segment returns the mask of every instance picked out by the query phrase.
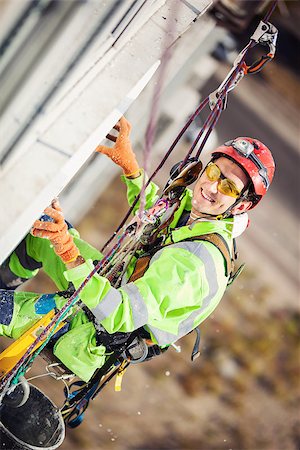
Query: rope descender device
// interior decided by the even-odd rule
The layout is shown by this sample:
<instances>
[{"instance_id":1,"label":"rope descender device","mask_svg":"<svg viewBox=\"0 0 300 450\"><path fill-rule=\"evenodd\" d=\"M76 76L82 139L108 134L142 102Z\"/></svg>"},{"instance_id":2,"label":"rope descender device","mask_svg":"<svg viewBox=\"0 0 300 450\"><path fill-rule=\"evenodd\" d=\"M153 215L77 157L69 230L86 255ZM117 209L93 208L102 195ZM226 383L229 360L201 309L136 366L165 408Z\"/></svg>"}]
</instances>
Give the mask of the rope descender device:
<instances>
[{"instance_id":1,"label":"rope descender device","mask_svg":"<svg viewBox=\"0 0 300 450\"><path fill-rule=\"evenodd\" d=\"M269 52L258 60L254 62L251 66L246 66L246 73L256 73L260 71L266 63L273 59L275 54L276 48L276 44L278 35L278 31L276 27L269 22L260 21L258 26L253 34L250 39L256 43L256 44L260 44L269 47Z\"/></svg>"},{"instance_id":2,"label":"rope descender device","mask_svg":"<svg viewBox=\"0 0 300 450\"><path fill-rule=\"evenodd\" d=\"M250 41L247 45L238 55L234 62L231 70L218 88L209 95L209 104L211 111L216 106L221 96L223 97L221 106L222 110L225 110L227 105L227 96L228 92L235 88L244 76L246 74L251 73L251 74L259 72L267 62L274 58L278 33L277 28L269 22L261 21L250 39ZM244 59L248 50L258 44L269 47L269 52L261 57L261 58L250 65L247 65Z\"/></svg>"}]
</instances>

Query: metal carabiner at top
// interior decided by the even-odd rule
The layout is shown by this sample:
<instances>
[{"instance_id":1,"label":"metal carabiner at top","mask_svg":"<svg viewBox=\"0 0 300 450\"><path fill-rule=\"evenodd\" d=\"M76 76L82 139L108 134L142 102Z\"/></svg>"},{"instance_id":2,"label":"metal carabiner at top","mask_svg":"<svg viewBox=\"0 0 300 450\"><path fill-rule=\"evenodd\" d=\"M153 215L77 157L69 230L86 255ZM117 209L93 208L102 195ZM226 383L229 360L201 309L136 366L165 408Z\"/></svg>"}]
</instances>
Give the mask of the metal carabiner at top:
<instances>
[{"instance_id":1,"label":"metal carabiner at top","mask_svg":"<svg viewBox=\"0 0 300 450\"><path fill-rule=\"evenodd\" d=\"M260 21L259 25L258 26L253 34L250 39L260 44L269 46L269 53L273 58L276 50L276 44L278 35L278 31L276 27L272 24L270 22L266 22Z\"/></svg>"},{"instance_id":2,"label":"metal carabiner at top","mask_svg":"<svg viewBox=\"0 0 300 450\"><path fill-rule=\"evenodd\" d=\"M228 92L235 88L237 84L241 81L245 74L259 72L267 62L274 58L278 33L277 28L269 22L261 21L251 37L250 41L244 49L240 52L235 60L232 68L224 80L218 88L209 95L209 105L211 110L215 107L221 95L223 95L222 106L221 104L222 110L226 109L227 103L227 96ZM260 44L269 47L269 52L253 63L249 65L244 61L241 66L241 68L237 73L228 86L224 96L224 89L232 75L245 56L248 50L253 46L253 41L255 44Z\"/></svg>"},{"instance_id":3,"label":"metal carabiner at top","mask_svg":"<svg viewBox=\"0 0 300 450\"><path fill-rule=\"evenodd\" d=\"M276 27L269 22L265 22L261 21L252 36L251 35L251 40L258 44L269 47L269 52L265 55L264 55L249 66L245 63L244 68L245 74L252 73L258 73L264 66L268 62L273 59L275 54L276 48L276 44L278 35L278 31Z\"/></svg>"}]
</instances>

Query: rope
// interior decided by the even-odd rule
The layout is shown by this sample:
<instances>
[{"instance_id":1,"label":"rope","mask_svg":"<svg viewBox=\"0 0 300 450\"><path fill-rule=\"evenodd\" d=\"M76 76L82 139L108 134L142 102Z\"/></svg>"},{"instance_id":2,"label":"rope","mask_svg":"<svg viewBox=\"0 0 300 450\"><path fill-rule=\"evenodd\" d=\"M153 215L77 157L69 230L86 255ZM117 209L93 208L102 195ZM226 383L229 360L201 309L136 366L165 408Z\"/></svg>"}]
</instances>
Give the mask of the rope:
<instances>
[{"instance_id":1,"label":"rope","mask_svg":"<svg viewBox=\"0 0 300 450\"><path fill-rule=\"evenodd\" d=\"M55 329L67 314L70 309L79 299L79 295L93 275L103 268L107 264L108 264L119 249L124 239L133 232L127 228L124 233L120 236L118 242L94 268L69 299L62 308L55 316L32 345L28 348L26 352L11 371L7 373L5 377L2 378L0 386L0 392L4 392L5 387L8 388L11 381L15 384L20 376L25 373L26 369L47 344ZM211 132L215 126L221 114L223 101L230 90L233 89L233 82L243 66L245 57L250 48L257 44L251 39L250 42L246 47L243 56L241 60L225 84L215 105L205 122L190 150L188 156L192 153L206 128L207 130L196 156L198 158ZM179 133L170 147L159 165L154 171L145 185L145 189L165 163L173 150L187 129L194 120L209 101L209 97L203 100ZM129 211L121 223L116 231L103 247L104 250L118 232L123 226L140 198L141 194L136 197L136 198ZM267 21L275 8L278 0L275 0L272 4L270 9L263 20ZM47 338L40 348L35 353L34 351L37 344L46 337ZM153 128L149 126L150 138L148 135L148 144L152 141L151 133L154 133ZM33 354L28 362L32 351ZM54 330L50 329L54 326Z\"/></svg>"},{"instance_id":2,"label":"rope","mask_svg":"<svg viewBox=\"0 0 300 450\"><path fill-rule=\"evenodd\" d=\"M278 0L274 0L271 5L265 16L263 20L264 22L268 22L276 7L278 2Z\"/></svg>"},{"instance_id":3,"label":"rope","mask_svg":"<svg viewBox=\"0 0 300 450\"><path fill-rule=\"evenodd\" d=\"M163 158L157 167L149 178L144 188L146 188L157 174L163 166L180 140L188 128L194 120L202 110L207 104L209 100L209 96L204 100L203 100L187 122L177 136L173 142ZM120 224L117 229L104 245L101 250L102 253L111 242L114 238L117 233L121 230L130 216L134 208L140 199L140 195L137 196L134 201L129 210Z\"/></svg>"},{"instance_id":4,"label":"rope","mask_svg":"<svg viewBox=\"0 0 300 450\"><path fill-rule=\"evenodd\" d=\"M222 111L222 96L218 101L216 105L209 115L205 121L196 138L186 156L182 164L182 167L184 167L187 161L196 147L204 132L206 129L206 135L205 133L204 139L200 147L201 150L204 146L207 140L217 121L217 117L219 117ZM200 151L200 149L197 154L196 158L199 159Z\"/></svg>"},{"instance_id":5,"label":"rope","mask_svg":"<svg viewBox=\"0 0 300 450\"><path fill-rule=\"evenodd\" d=\"M162 55L156 84L155 85L154 93L150 110L150 115L145 135L145 146L143 154L143 166L144 170L143 183L140 195L140 205L138 215L140 218L145 208L145 190L148 185L146 179L146 174L148 171L148 165L156 131L157 125L159 107L159 103L166 73L167 67L172 55L173 47L171 47L171 39L177 19L181 4L178 0L174 0L176 4L171 11L171 15L168 17L167 30L165 36L166 43L163 46L165 49Z\"/></svg>"},{"instance_id":6,"label":"rope","mask_svg":"<svg viewBox=\"0 0 300 450\"><path fill-rule=\"evenodd\" d=\"M116 252L123 241L130 232L126 229L122 236L120 236L119 241L108 253L94 268L88 275L78 288L72 295L62 308L57 313L41 333L37 339L31 344L25 353L11 371L10 371L1 379L0 388L1 394L7 386L8 387L9 383L16 384L20 376L26 372L26 369L33 361L47 344L57 326L64 318L72 307L79 299L79 295L93 275L106 264L107 264L115 252ZM36 345L46 337L47 338L40 348L34 352ZM32 352L34 353L29 360L29 358ZM54 330L50 329L54 326Z\"/></svg>"}]
</instances>

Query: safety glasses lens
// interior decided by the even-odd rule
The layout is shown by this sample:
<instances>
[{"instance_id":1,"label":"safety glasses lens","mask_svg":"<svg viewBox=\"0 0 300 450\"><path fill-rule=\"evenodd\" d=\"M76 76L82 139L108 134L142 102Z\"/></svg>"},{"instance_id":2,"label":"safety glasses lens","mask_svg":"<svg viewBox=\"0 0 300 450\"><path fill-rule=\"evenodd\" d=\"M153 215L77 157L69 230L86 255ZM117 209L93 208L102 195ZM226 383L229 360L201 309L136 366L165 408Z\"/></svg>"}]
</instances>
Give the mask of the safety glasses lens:
<instances>
[{"instance_id":1,"label":"safety glasses lens","mask_svg":"<svg viewBox=\"0 0 300 450\"><path fill-rule=\"evenodd\" d=\"M221 173L221 172L218 166L212 163L211 163L207 165L206 170L206 174L209 180L212 181L216 181L220 179Z\"/></svg>"},{"instance_id":2,"label":"safety glasses lens","mask_svg":"<svg viewBox=\"0 0 300 450\"><path fill-rule=\"evenodd\" d=\"M221 171L217 165L213 163L209 163L206 168L205 171L208 178L211 182L219 181L218 185L218 189L221 193L234 198L238 198L240 194L240 192L237 188L234 182L227 178L223 177Z\"/></svg>"},{"instance_id":3,"label":"safety glasses lens","mask_svg":"<svg viewBox=\"0 0 300 450\"><path fill-rule=\"evenodd\" d=\"M222 193L228 196L230 196L234 198L238 198L240 194L235 184L235 183L228 179L224 179L222 180L221 180L218 186L218 190Z\"/></svg>"}]
</instances>

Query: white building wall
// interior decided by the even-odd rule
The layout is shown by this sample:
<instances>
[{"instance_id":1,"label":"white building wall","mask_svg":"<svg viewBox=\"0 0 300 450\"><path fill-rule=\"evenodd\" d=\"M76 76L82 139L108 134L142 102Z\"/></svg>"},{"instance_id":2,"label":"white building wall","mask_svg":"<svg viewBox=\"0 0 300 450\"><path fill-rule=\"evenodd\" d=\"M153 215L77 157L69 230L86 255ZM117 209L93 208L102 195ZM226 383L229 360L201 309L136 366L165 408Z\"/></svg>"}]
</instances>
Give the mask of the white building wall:
<instances>
[{"instance_id":1,"label":"white building wall","mask_svg":"<svg viewBox=\"0 0 300 450\"><path fill-rule=\"evenodd\" d=\"M69 49L73 49L73 56L82 46L82 33L90 34L97 26L97 21L107 13L107 9L101 9L98 1L80 2L72 13L63 11L63 15L70 14L67 24L53 39L53 43L36 63L10 100L3 108L0 123L1 144L0 153L2 160L0 178L0 188L3 212L0 227L0 263L4 260L27 232L49 202L62 191L86 162L86 167L65 192L63 200L68 217L76 221L79 217L76 210L83 214L117 169L101 156L91 164L87 164L97 144L101 142L118 119L130 106L150 80L157 69L166 41L166 32L173 43L188 29L194 30L194 36L185 33L176 46L177 56L171 62L166 80L168 85L172 84L181 70L193 55L197 55L201 46L207 51L212 42L213 22L206 15L194 22L209 5L210 0L178 1L173 0L165 1L160 0L131 2L126 0L114 14L110 16L104 27L80 60L63 80L62 74L70 65ZM141 100L134 103L130 112L130 118L134 125L145 118L152 91L149 89ZM63 81L48 102L44 102L44 108L36 110L40 103L59 80ZM80 12L85 14L85 28L78 30ZM136 7L124 18L124 9L131 5ZM10 145L27 124L26 129L14 145ZM175 3L180 7L177 18L173 16ZM170 29L166 22L169 16L174 22ZM79 193L90 201L80 203ZM113 27L120 21L121 16L124 20L123 24ZM10 86L4 72L3 80ZM73 48L69 36L73 35ZM134 128L142 131L143 126ZM104 7L112 3L104 2ZM12 55L10 63L14 67ZM93 179L101 180L93 184Z\"/></svg>"}]
</instances>

